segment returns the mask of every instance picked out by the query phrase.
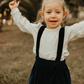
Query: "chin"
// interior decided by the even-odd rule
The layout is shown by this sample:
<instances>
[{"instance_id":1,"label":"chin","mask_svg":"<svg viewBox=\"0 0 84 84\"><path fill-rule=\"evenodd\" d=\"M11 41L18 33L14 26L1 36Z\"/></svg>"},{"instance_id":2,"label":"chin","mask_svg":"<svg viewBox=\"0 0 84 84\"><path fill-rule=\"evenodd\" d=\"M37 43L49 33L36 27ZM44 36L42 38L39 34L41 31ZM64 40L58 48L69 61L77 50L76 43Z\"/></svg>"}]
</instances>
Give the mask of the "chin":
<instances>
[{"instance_id":1,"label":"chin","mask_svg":"<svg viewBox=\"0 0 84 84\"><path fill-rule=\"evenodd\" d=\"M55 28L59 26L60 25L56 26L51 26L51 28Z\"/></svg>"}]
</instances>

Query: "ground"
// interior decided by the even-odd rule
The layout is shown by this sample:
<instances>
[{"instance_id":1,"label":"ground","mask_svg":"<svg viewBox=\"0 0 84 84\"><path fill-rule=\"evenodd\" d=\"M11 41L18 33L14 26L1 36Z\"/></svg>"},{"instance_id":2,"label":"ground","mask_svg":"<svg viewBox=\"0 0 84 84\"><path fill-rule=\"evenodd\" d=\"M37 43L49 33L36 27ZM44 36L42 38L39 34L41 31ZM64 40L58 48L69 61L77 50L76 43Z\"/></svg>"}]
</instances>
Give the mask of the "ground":
<instances>
[{"instance_id":1,"label":"ground","mask_svg":"<svg viewBox=\"0 0 84 84\"><path fill-rule=\"evenodd\" d=\"M31 70L35 60L35 54L33 54L33 39L32 35L25 33L20 31L18 27L16 25L13 25L9 26L3 26L2 30L4 31L0 33L0 84L28 84L28 81ZM68 67L70 71L72 82L72 84L84 84L84 38L79 38L81 39L78 39L72 42L69 42L68 46L68 50L70 54L67 58L66 56L66 62Z\"/></svg>"}]
</instances>

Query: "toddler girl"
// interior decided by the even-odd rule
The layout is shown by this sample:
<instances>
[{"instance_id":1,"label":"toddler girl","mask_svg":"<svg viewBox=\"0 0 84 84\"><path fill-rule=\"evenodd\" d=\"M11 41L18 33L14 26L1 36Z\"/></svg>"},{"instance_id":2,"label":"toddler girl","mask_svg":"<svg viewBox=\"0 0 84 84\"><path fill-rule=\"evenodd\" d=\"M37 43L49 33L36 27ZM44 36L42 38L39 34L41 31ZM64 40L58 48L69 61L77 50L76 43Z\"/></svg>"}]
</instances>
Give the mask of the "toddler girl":
<instances>
[{"instance_id":1,"label":"toddler girl","mask_svg":"<svg viewBox=\"0 0 84 84\"><path fill-rule=\"evenodd\" d=\"M70 74L65 62L65 57L69 55L69 53L67 49L68 42L71 41L78 39L76 38L80 38L84 37L84 21L82 21L71 26L63 26L63 22L64 23L66 19L68 14L68 10L64 0L43 0L42 5L42 6L38 15L42 17L38 17L37 23L30 23L26 18L22 16L18 8L19 4L20 3L15 1L17 0L15 0L11 2L10 1L9 6L11 10L11 15L12 15L15 22L20 29L21 31L29 33L33 35L34 40L34 44L33 51L36 55L36 60L31 72L28 84L71 84L71 81ZM43 23L47 24L45 25L41 24Z\"/></svg>"}]
</instances>

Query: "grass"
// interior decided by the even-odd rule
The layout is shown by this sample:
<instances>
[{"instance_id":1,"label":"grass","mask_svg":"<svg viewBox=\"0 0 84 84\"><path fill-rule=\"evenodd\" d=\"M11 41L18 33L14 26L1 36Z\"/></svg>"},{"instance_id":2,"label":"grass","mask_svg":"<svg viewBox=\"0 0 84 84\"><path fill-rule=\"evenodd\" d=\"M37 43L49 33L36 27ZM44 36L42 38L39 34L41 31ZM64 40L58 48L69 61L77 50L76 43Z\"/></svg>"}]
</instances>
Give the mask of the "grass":
<instances>
[{"instance_id":1,"label":"grass","mask_svg":"<svg viewBox=\"0 0 84 84\"><path fill-rule=\"evenodd\" d=\"M30 74L32 68L35 60L35 54L33 54L33 37L29 34L22 32L17 28L18 27L14 25L12 26L5 26L3 27L3 31L4 32L0 33L0 84L28 84L28 81ZM83 68L84 64L84 38L83 38L76 40L72 42L69 42L68 47L68 49L70 54L67 58L66 56L66 62L70 71L72 82L72 84L84 84L84 66Z\"/></svg>"}]
</instances>

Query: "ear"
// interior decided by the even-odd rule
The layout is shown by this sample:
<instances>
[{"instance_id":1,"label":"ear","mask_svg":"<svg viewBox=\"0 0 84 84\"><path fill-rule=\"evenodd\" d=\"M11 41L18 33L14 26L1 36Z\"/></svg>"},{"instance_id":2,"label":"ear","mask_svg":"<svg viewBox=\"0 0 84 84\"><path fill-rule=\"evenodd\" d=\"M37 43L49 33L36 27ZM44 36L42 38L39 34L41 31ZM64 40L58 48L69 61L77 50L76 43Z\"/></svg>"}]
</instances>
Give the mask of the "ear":
<instances>
[{"instance_id":1,"label":"ear","mask_svg":"<svg viewBox=\"0 0 84 84\"><path fill-rule=\"evenodd\" d=\"M65 10L63 14L63 19L66 17L67 13Z\"/></svg>"},{"instance_id":2,"label":"ear","mask_svg":"<svg viewBox=\"0 0 84 84\"><path fill-rule=\"evenodd\" d=\"M43 12L41 10L40 14L43 19L44 17Z\"/></svg>"}]
</instances>

